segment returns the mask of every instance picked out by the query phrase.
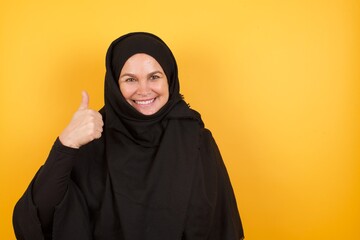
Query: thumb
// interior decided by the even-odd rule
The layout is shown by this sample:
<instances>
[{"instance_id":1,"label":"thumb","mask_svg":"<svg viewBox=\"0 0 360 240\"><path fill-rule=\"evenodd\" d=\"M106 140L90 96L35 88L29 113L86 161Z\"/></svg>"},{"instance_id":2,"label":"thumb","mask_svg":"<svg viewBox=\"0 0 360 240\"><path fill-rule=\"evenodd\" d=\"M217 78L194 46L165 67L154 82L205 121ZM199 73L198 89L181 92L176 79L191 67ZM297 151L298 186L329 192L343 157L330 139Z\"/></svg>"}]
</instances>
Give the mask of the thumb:
<instances>
[{"instance_id":1,"label":"thumb","mask_svg":"<svg viewBox=\"0 0 360 240\"><path fill-rule=\"evenodd\" d=\"M84 110L88 108L89 101L89 97L87 92L86 91L82 91L82 100L80 105L79 110Z\"/></svg>"}]
</instances>

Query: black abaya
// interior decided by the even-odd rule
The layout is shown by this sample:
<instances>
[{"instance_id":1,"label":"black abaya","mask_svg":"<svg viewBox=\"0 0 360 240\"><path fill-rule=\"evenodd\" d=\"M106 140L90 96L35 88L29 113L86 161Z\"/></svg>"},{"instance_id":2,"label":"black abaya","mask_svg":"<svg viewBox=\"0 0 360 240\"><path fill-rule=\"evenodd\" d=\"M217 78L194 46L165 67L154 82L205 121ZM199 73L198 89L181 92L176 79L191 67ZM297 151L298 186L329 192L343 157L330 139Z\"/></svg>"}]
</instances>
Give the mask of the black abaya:
<instances>
[{"instance_id":1,"label":"black abaya","mask_svg":"<svg viewBox=\"0 0 360 240\"><path fill-rule=\"evenodd\" d=\"M237 240L243 238L243 231L234 195L226 170L215 142L209 130L205 129L198 113L190 109L182 99L179 90L176 62L169 48L156 36L146 33L131 33L114 41L107 52L107 70L105 82L105 105L102 111L105 127L101 138L83 146L78 150L67 149L57 139L47 161L16 206L14 212L14 229L18 239L69 239L86 240L90 239L149 240L162 239L173 240ZM168 78L170 98L166 105L155 114L148 116L143 115L130 106L121 95L117 82L119 72L127 59L137 53L145 53L154 57L161 65ZM45 206L49 192L53 207ZM53 165L60 166L54 169Z\"/></svg>"}]
</instances>

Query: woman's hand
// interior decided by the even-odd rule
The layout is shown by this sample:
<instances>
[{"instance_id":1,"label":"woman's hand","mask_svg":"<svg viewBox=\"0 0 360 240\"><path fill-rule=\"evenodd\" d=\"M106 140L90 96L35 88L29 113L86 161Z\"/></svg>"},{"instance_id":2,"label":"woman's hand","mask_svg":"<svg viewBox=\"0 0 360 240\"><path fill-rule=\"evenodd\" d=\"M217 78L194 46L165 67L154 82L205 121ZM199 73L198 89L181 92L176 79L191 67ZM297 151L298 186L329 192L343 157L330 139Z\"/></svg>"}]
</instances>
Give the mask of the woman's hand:
<instances>
[{"instance_id":1,"label":"woman's hand","mask_svg":"<svg viewBox=\"0 0 360 240\"><path fill-rule=\"evenodd\" d=\"M103 122L102 117L100 113L94 110L88 108L89 101L89 97L86 91L82 91L82 101L78 110L74 114L72 119L68 125L60 135L59 139L63 145L74 148L79 148L84 145L92 141L101 137L103 129Z\"/></svg>"}]
</instances>

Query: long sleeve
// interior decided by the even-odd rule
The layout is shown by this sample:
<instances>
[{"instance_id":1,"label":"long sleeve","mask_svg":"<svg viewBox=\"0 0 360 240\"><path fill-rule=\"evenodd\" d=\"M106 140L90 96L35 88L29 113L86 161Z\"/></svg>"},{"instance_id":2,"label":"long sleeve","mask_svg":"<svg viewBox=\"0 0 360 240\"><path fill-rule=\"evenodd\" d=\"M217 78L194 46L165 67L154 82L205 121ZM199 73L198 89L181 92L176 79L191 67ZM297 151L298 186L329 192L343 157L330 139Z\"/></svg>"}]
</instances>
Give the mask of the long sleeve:
<instances>
[{"instance_id":1,"label":"long sleeve","mask_svg":"<svg viewBox=\"0 0 360 240\"><path fill-rule=\"evenodd\" d=\"M76 184L71 180L70 175L75 159L78 150L66 147L65 148L57 138L51 150L47 160L37 173L24 194L17 203L14 209L13 218L13 225L17 239L41 240L46 239L90 239L82 236L87 236L89 232L87 223L88 219L88 214L85 200L82 193ZM76 228L70 224L75 221L82 222L82 228ZM74 238L67 237L72 235ZM68 236L63 238L60 236ZM71 233L70 235L65 235Z\"/></svg>"},{"instance_id":2,"label":"long sleeve","mask_svg":"<svg viewBox=\"0 0 360 240\"><path fill-rule=\"evenodd\" d=\"M215 157L218 176L217 189L216 210L215 208L213 219L211 231L209 239L213 240L222 239L236 239L236 240L244 238L244 234L235 196L233 190L226 168L214 139L211 136L210 141L212 150L213 149Z\"/></svg>"},{"instance_id":3,"label":"long sleeve","mask_svg":"<svg viewBox=\"0 0 360 240\"><path fill-rule=\"evenodd\" d=\"M38 208L38 213L43 231L46 236L51 235L51 231L53 216L55 210L55 206L58 205L64 196L69 184L71 171L75 160L75 156L79 149L70 148L62 145L59 139L57 138L51 150L47 160L37 176L33 186L33 197L34 203Z\"/></svg>"},{"instance_id":4,"label":"long sleeve","mask_svg":"<svg viewBox=\"0 0 360 240\"><path fill-rule=\"evenodd\" d=\"M209 130L204 130L202 134L200 145L200 160L197 167L197 174L193 184L192 195L191 200L189 205L187 221L185 226L184 239L189 240L239 240L244 238L243 228L238 210L236 201L229 177L218 148Z\"/></svg>"}]
</instances>

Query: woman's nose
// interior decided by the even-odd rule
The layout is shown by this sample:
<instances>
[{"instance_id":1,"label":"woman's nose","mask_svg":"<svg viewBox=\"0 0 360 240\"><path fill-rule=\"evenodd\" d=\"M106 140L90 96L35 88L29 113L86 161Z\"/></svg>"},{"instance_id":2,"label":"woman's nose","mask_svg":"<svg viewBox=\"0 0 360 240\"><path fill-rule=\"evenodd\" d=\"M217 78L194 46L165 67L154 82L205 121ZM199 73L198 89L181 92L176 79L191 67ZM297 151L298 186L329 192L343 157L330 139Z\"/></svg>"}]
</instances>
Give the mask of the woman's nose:
<instances>
[{"instance_id":1,"label":"woman's nose","mask_svg":"<svg viewBox=\"0 0 360 240\"><path fill-rule=\"evenodd\" d=\"M140 95L146 95L150 93L150 89L148 85L148 82L145 80L141 80L143 81L139 81L139 84L137 93Z\"/></svg>"}]
</instances>

